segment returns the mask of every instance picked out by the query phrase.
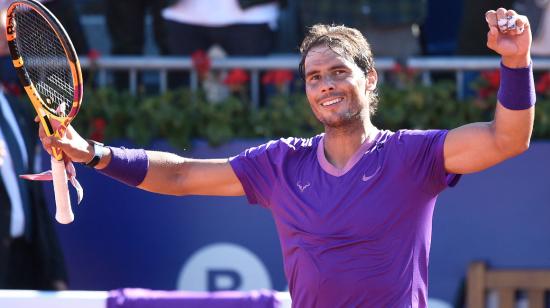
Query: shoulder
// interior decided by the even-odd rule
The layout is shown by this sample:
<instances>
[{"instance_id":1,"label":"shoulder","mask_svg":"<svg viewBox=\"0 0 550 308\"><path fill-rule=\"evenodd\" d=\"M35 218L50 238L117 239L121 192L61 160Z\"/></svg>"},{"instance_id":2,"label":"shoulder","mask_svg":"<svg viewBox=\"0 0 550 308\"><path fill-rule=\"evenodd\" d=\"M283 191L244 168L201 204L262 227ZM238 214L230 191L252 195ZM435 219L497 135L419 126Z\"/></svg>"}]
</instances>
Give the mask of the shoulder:
<instances>
[{"instance_id":1,"label":"shoulder","mask_svg":"<svg viewBox=\"0 0 550 308\"><path fill-rule=\"evenodd\" d=\"M285 148L292 151L307 151L313 149L317 143L322 139L322 135L318 135L310 138L300 138L294 137L282 138L274 142L280 147Z\"/></svg>"},{"instance_id":2,"label":"shoulder","mask_svg":"<svg viewBox=\"0 0 550 308\"><path fill-rule=\"evenodd\" d=\"M432 150L437 150L443 147L444 141L448 131L436 129L428 130L421 130L403 129L395 132L387 131L383 131L383 135L381 139L381 142L385 147L402 155L409 156L410 154Z\"/></svg>"},{"instance_id":3,"label":"shoulder","mask_svg":"<svg viewBox=\"0 0 550 308\"><path fill-rule=\"evenodd\" d=\"M436 139L447 134L447 130L441 130L437 129L425 130L407 129L403 129L395 132L389 132L388 140L398 145L404 145L416 143L420 143L431 140Z\"/></svg>"},{"instance_id":4,"label":"shoulder","mask_svg":"<svg viewBox=\"0 0 550 308\"><path fill-rule=\"evenodd\" d=\"M317 145L322 136L322 134L311 138L294 138L294 137L272 140L258 146L249 148L237 155L229 158L230 164L237 173L243 173L242 170L247 170L249 173L260 168L264 174L269 170L275 171L281 166L295 162L305 157L313 157L316 152Z\"/></svg>"},{"instance_id":5,"label":"shoulder","mask_svg":"<svg viewBox=\"0 0 550 308\"><path fill-rule=\"evenodd\" d=\"M285 156L289 154L307 152L316 150L314 149L323 135L318 135L310 138L303 138L293 137L281 138L276 140L272 140L258 146L250 148L245 151L248 156L255 156L265 154L272 156Z\"/></svg>"}]
</instances>

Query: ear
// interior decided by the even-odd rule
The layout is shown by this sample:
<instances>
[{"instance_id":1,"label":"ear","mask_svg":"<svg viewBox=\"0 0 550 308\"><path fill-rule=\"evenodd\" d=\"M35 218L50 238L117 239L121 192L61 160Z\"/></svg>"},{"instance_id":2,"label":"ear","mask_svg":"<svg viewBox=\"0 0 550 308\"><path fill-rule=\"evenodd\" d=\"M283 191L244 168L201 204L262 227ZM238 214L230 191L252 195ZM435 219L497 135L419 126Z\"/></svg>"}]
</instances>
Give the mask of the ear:
<instances>
[{"instance_id":1,"label":"ear","mask_svg":"<svg viewBox=\"0 0 550 308\"><path fill-rule=\"evenodd\" d=\"M377 85L378 77L377 72L374 68L367 74L366 79L366 85L365 90L366 92L369 91L371 92L375 90Z\"/></svg>"}]
</instances>

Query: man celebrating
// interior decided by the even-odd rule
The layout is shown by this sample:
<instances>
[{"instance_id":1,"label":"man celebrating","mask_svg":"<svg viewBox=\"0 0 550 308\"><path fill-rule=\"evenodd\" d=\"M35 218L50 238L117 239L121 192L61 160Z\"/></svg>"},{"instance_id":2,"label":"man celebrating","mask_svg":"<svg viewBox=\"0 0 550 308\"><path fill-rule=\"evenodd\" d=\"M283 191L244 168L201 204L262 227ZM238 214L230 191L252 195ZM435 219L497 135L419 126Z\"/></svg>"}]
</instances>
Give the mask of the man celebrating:
<instances>
[{"instance_id":1,"label":"man celebrating","mask_svg":"<svg viewBox=\"0 0 550 308\"><path fill-rule=\"evenodd\" d=\"M459 175L483 170L521 153L528 148L533 124L535 97L530 55L531 33L527 18L513 11L500 8L485 15L489 27L487 46L501 55L501 83L493 122L469 124L452 130L403 130L392 132L374 127L370 119L377 106L376 88L377 75L369 45L359 31L342 26L314 25L301 45L302 58L299 69L305 81L306 93L313 112L324 125L325 133L309 138L290 138L271 141L228 159L187 159L170 153L109 147L87 141L71 128L61 140L41 135L46 150L53 145L61 148L73 161L82 162L129 185L153 192L176 195L214 195L233 196L246 195L250 203L256 203L269 209L274 216L284 255L284 266L294 307L427 307L427 280L432 218L436 198L443 189L457 182Z\"/></svg>"}]
</instances>

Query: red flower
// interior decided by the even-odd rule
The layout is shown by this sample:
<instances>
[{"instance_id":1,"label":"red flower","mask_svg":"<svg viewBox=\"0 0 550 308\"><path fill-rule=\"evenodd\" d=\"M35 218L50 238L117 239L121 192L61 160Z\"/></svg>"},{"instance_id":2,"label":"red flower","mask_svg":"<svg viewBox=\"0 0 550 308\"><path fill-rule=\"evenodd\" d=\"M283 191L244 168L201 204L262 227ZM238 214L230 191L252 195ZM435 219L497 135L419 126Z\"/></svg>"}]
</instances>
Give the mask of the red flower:
<instances>
[{"instance_id":1,"label":"red flower","mask_svg":"<svg viewBox=\"0 0 550 308\"><path fill-rule=\"evenodd\" d=\"M248 73L244 70L243 69L235 68L230 71L226 77L223 82L227 85L230 86L238 86L243 85L249 81L249 77Z\"/></svg>"},{"instance_id":2,"label":"red flower","mask_svg":"<svg viewBox=\"0 0 550 308\"><path fill-rule=\"evenodd\" d=\"M280 86L284 85L293 80L294 76L293 72L289 70L272 70L268 72L262 77L262 84L267 85L271 85L271 84L275 85Z\"/></svg>"},{"instance_id":3,"label":"red flower","mask_svg":"<svg viewBox=\"0 0 550 308\"><path fill-rule=\"evenodd\" d=\"M492 71L485 71L481 72L481 75L484 80L488 82L489 86L489 87L493 88L498 89L500 85L500 74L499 70L494 70Z\"/></svg>"},{"instance_id":4,"label":"red flower","mask_svg":"<svg viewBox=\"0 0 550 308\"><path fill-rule=\"evenodd\" d=\"M207 74L211 67L211 63L210 59L207 54L204 50L198 50L194 52L191 55L192 64L194 68L198 73L200 77L204 77Z\"/></svg>"},{"instance_id":5,"label":"red flower","mask_svg":"<svg viewBox=\"0 0 550 308\"><path fill-rule=\"evenodd\" d=\"M93 129L91 135L90 134L91 139L101 142L104 140L105 134L105 129L107 125L106 119L102 118L94 118L93 122L92 123Z\"/></svg>"},{"instance_id":6,"label":"red flower","mask_svg":"<svg viewBox=\"0 0 550 308\"><path fill-rule=\"evenodd\" d=\"M17 83L11 82L5 82L1 84L3 85L5 91L10 94L14 96L19 96L22 94L22 90L21 86Z\"/></svg>"},{"instance_id":7,"label":"red flower","mask_svg":"<svg viewBox=\"0 0 550 308\"><path fill-rule=\"evenodd\" d=\"M491 71L482 71L481 76L483 84L478 90L478 96L483 99L485 99L493 95L498 91L500 84L500 74L499 70L493 70Z\"/></svg>"},{"instance_id":8,"label":"red flower","mask_svg":"<svg viewBox=\"0 0 550 308\"><path fill-rule=\"evenodd\" d=\"M396 62L391 70L391 72L396 73L401 73L403 72L403 68L401 64L397 62Z\"/></svg>"},{"instance_id":9,"label":"red flower","mask_svg":"<svg viewBox=\"0 0 550 308\"><path fill-rule=\"evenodd\" d=\"M101 56L101 54L98 50L94 49L90 49L87 55L90 61L94 62L98 60Z\"/></svg>"},{"instance_id":10,"label":"red flower","mask_svg":"<svg viewBox=\"0 0 550 308\"><path fill-rule=\"evenodd\" d=\"M478 92L478 96L483 99L485 99L489 97L490 96L495 93L495 91L491 89L487 88L480 88Z\"/></svg>"},{"instance_id":11,"label":"red flower","mask_svg":"<svg viewBox=\"0 0 550 308\"><path fill-rule=\"evenodd\" d=\"M410 80L417 75L417 71L414 69L408 67L404 67L404 66L397 62L396 62L393 67L392 66L391 72L397 75L400 75L405 78Z\"/></svg>"},{"instance_id":12,"label":"red flower","mask_svg":"<svg viewBox=\"0 0 550 308\"><path fill-rule=\"evenodd\" d=\"M550 73L548 72L547 72L541 76L536 83L536 92L540 94L545 94L549 92L550 90Z\"/></svg>"}]
</instances>

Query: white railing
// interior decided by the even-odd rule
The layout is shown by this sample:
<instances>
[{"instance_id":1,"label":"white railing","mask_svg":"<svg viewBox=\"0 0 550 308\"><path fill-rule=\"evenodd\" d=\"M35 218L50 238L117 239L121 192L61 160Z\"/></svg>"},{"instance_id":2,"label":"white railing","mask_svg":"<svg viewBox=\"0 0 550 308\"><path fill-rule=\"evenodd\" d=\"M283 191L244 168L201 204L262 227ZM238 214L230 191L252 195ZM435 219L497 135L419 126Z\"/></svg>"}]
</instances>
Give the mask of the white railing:
<instances>
[{"instance_id":1,"label":"white railing","mask_svg":"<svg viewBox=\"0 0 550 308\"><path fill-rule=\"evenodd\" d=\"M5 308L92 308L107 308L107 300L109 295L109 291L50 291L19 290L0 290L0 307ZM288 292L277 292L275 296L279 302L281 308L291 308L291 300Z\"/></svg>"},{"instance_id":2,"label":"white railing","mask_svg":"<svg viewBox=\"0 0 550 308\"><path fill-rule=\"evenodd\" d=\"M407 67L419 71L422 75L422 80L425 85L429 85L432 83L431 72L437 72L446 71L455 72L456 89L465 89L464 85L465 81L464 73L467 71L474 71L498 69L500 65L500 57L415 57L407 60ZM533 61L533 69L537 71L550 70L550 58L535 58ZM462 101L463 95L463 91L457 90L457 98Z\"/></svg>"},{"instance_id":3,"label":"white railing","mask_svg":"<svg viewBox=\"0 0 550 308\"><path fill-rule=\"evenodd\" d=\"M98 72L98 83L100 87L108 84L107 72L112 71L127 71L129 75L129 91L134 94L137 92L138 72L143 71L156 71L159 75L159 89L161 93L167 90L168 86L167 77L169 71L190 71L190 88L195 91L198 87L198 78L190 57L126 56L109 56L97 59L93 64ZM413 57L404 62L406 66L421 73L423 83L429 85L432 81L431 72L446 71L455 73L457 89L464 89L464 72L494 69L499 68L499 57ZM260 89L260 72L275 69L284 69L297 70L300 58L298 55L274 55L263 57L232 57L220 59L213 59L211 63L211 70L228 70L234 68L241 68L250 72L251 82L251 99L254 105L258 105ZM391 58L377 58L375 61L380 81L383 82L385 74L394 68L397 61ZM550 58L535 58L534 63L534 70L550 70ZM81 63L84 68L89 68L93 63L86 57L81 57ZM457 95L461 98L462 91L457 91Z\"/></svg>"},{"instance_id":4,"label":"white railing","mask_svg":"<svg viewBox=\"0 0 550 308\"><path fill-rule=\"evenodd\" d=\"M107 300L109 295L109 291L56 291L14 290L0 290L0 307L13 308L106 308L107 306ZM290 308L292 304L289 292L276 292L275 296L279 303L279 308ZM427 305L431 308L451 308L451 305L441 300L430 298ZM491 308L496 306L487 306Z\"/></svg>"},{"instance_id":5,"label":"white railing","mask_svg":"<svg viewBox=\"0 0 550 308\"><path fill-rule=\"evenodd\" d=\"M197 72L193 69L193 65L190 57L126 56L110 56L106 57L101 57L93 63L86 57L80 57L82 68L90 68L93 64L98 73L98 86L106 86L108 82L107 73L110 71L127 71L129 74L129 91L133 94L137 93L138 76L138 72L143 71L157 71L159 75L159 88L161 93L167 91L168 80L167 76L169 71L186 71L190 72L190 88L195 91L198 87L198 77ZM234 68L239 68L244 69L250 72L251 98L253 104L257 106L259 101L260 85L260 72L275 69L284 69L297 70L300 59L299 55L276 55L278 56L254 57L235 57L219 59L213 59L211 63L211 69L216 70L228 70ZM394 66L396 62L392 59L376 59L377 68L382 79L384 71L391 70Z\"/></svg>"}]
</instances>

